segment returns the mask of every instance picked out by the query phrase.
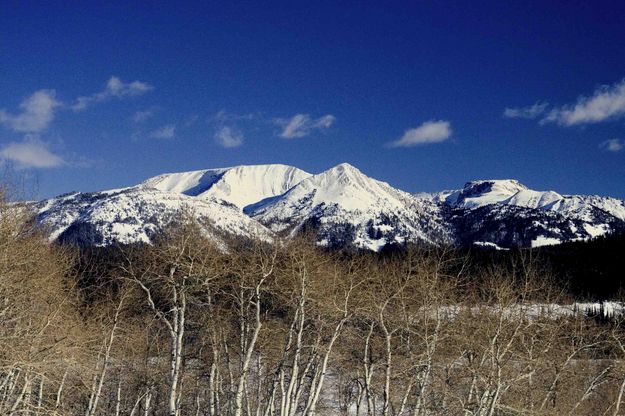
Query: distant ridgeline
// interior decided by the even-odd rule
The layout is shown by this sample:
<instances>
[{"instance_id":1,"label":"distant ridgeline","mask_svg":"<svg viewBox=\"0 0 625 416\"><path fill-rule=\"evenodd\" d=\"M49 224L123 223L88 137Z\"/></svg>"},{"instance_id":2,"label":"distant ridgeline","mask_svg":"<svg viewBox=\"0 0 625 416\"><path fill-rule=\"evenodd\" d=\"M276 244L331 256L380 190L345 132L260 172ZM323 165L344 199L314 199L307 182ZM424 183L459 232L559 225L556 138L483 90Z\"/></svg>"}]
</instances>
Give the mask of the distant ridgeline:
<instances>
[{"instance_id":1,"label":"distant ridgeline","mask_svg":"<svg viewBox=\"0 0 625 416\"><path fill-rule=\"evenodd\" d=\"M514 180L485 180L469 182L461 189L430 194L411 194L369 177L350 164L341 164L318 174L311 174L292 166L278 165L243 166L160 175L128 188L98 192L65 194L36 204L37 220L50 231L50 239L82 246L104 246L118 244L149 243L166 229L182 211L199 220L216 239L231 236L269 241L291 237L305 230L312 231L319 245L330 248L349 248L375 251L412 244L435 246L450 245L498 250L520 247L539 247L621 233L625 230L625 201L607 197L561 195L552 191L534 191Z\"/></svg>"}]
</instances>

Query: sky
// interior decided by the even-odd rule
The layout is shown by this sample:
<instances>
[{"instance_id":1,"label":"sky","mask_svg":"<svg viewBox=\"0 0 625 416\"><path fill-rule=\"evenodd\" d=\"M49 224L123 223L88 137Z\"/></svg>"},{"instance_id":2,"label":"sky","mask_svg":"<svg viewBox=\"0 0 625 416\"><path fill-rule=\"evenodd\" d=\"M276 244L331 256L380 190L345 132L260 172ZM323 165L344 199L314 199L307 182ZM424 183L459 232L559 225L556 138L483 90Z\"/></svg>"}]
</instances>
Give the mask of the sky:
<instances>
[{"instance_id":1,"label":"sky","mask_svg":"<svg viewBox=\"0 0 625 416\"><path fill-rule=\"evenodd\" d=\"M461 188L468 180L513 178L536 190L554 190L566 194L595 194L625 198L625 2L532 1L454 2L373 1L169 2L41 2L8 0L0 9L0 164L5 175L25 182L37 199L72 191L92 191L130 186L158 174L246 164L283 163L316 173L348 161L370 176L412 193Z\"/></svg>"}]
</instances>

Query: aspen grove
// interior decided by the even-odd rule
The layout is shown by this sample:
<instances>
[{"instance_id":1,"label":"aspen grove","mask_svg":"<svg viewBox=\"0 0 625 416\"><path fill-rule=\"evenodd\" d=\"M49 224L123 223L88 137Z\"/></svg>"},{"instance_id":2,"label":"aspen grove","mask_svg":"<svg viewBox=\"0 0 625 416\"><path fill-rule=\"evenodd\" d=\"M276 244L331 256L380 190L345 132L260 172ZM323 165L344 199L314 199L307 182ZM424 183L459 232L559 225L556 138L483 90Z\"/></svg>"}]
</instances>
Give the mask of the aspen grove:
<instances>
[{"instance_id":1,"label":"aspen grove","mask_svg":"<svg viewBox=\"0 0 625 416\"><path fill-rule=\"evenodd\" d=\"M279 245L247 240L227 241L226 248L191 220L182 220L154 244L83 250L49 243L25 209L3 202L0 207L0 414L15 415L243 416L386 415L625 415L625 333L619 315L605 320L583 314L558 315L536 312L536 306L571 301L528 256L520 256L512 267L482 267L478 272L466 266L469 259L452 249L409 248L389 254L323 251L304 236Z\"/></svg>"}]
</instances>

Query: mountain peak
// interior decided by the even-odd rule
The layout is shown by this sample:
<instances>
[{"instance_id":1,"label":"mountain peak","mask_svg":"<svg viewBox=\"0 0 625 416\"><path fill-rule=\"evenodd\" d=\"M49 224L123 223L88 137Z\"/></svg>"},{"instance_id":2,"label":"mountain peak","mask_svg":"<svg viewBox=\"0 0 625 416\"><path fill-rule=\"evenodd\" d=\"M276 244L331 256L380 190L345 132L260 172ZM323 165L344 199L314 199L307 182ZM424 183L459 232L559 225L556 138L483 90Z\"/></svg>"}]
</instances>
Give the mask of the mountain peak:
<instances>
[{"instance_id":1,"label":"mountain peak","mask_svg":"<svg viewBox=\"0 0 625 416\"><path fill-rule=\"evenodd\" d=\"M474 180L465 183L463 189L472 192L484 193L487 192L498 191L517 192L521 190L527 190L528 188L517 180L513 179L493 179L489 180Z\"/></svg>"},{"instance_id":2,"label":"mountain peak","mask_svg":"<svg viewBox=\"0 0 625 416\"><path fill-rule=\"evenodd\" d=\"M355 167L347 163L342 163L331 168L316 175L311 176L302 182L299 187L306 189L306 193L313 189L316 191L316 199L328 203L335 203L344 204L347 206L362 208L368 204L373 203L377 196L386 192L390 186L367 176Z\"/></svg>"},{"instance_id":3,"label":"mountain peak","mask_svg":"<svg viewBox=\"0 0 625 416\"><path fill-rule=\"evenodd\" d=\"M361 173L359 172L361 171L354 166L346 162L343 162L329 169L329 170L346 171L353 171Z\"/></svg>"},{"instance_id":4,"label":"mountain peak","mask_svg":"<svg viewBox=\"0 0 625 416\"><path fill-rule=\"evenodd\" d=\"M312 175L296 167L280 164L266 164L264 165L243 165L226 168L212 169L188 172L164 174L147 180L141 185L167 192L179 193L204 199L220 199L233 204L241 209L262 199L282 194L301 181Z\"/></svg>"},{"instance_id":5,"label":"mountain peak","mask_svg":"<svg viewBox=\"0 0 625 416\"><path fill-rule=\"evenodd\" d=\"M319 174L320 175L332 176L334 177L349 176L353 177L360 176L367 177L359 169L348 163L343 162Z\"/></svg>"},{"instance_id":6,"label":"mountain peak","mask_svg":"<svg viewBox=\"0 0 625 416\"><path fill-rule=\"evenodd\" d=\"M445 202L456 207L469 208L474 208L501 202L509 199L518 193L529 189L518 181L513 179L496 179L492 180L476 180L467 182L462 189L451 193L445 198Z\"/></svg>"},{"instance_id":7,"label":"mountain peak","mask_svg":"<svg viewBox=\"0 0 625 416\"><path fill-rule=\"evenodd\" d=\"M346 244L377 251L388 244L403 244L409 242L451 242L451 237L447 225L443 223L440 207L427 200L418 200L406 192L396 189L385 183L369 177L353 166L347 163L342 163L323 172L303 180L283 195L269 199L253 206L249 206L244 212L275 232L292 234L306 226L314 226L319 236L319 244L326 246Z\"/></svg>"}]
</instances>

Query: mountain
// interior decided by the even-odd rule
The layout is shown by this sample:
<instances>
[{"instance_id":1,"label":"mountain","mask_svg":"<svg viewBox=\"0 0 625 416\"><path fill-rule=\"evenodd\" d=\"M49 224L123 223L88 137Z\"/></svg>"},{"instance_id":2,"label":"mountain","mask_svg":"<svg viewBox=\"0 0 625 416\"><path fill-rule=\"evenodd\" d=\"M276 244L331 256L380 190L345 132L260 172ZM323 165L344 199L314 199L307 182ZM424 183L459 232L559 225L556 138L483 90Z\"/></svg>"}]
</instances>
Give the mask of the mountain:
<instances>
[{"instance_id":1,"label":"mountain","mask_svg":"<svg viewBox=\"0 0 625 416\"><path fill-rule=\"evenodd\" d=\"M274 164L270 165L240 166L229 168L203 170L190 172L164 174L148 179L139 186L146 188L154 188L165 192L188 195L205 200L216 199L228 202L241 209L250 204L255 203L262 199L282 194L304 179L312 175L294 167L284 165Z\"/></svg>"},{"instance_id":2,"label":"mountain","mask_svg":"<svg viewBox=\"0 0 625 416\"><path fill-rule=\"evenodd\" d=\"M243 214L237 207L224 201L216 200L200 199L181 194L171 193L139 186L125 189L91 193L74 193L43 201L37 205L37 221L49 230L51 240L84 246L105 246L116 244L148 243L176 221L179 214L188 213L194 217L209 230L214 238L220 240L214 231L222 234L269 240L273 239L273 233L257 222Z\"/></svg>"},{"instance_id":3,"label":"mountain","mask_svg":"<svg viewBox=\"0 0 625 416\"><path fill-rule=\"evenodd\" d=\"M434 194L410 194L367 176L350 164L341 164L315 175L291 166L273 164L214 169L158 175L130 188L90 193L72 193L36 203L37 221L49 230L51 240L82 245L105 245L149 242L178 219L178 214L185 212L195 217L218 240L224 235L271 240L291 237L301 232L314 232L319 244L330 248L351 247L373 250L409 243L437 245L447 244L472 245L487 248L531 247L590 239L597 236L625 232L625 201L607 197L563 195L553 191L534 191L515 180L484 180L467 182L463 188Z\"/></svg>"},{"instance_id":4,"label":"mountain","mask_svg":"<svg viewBox=\"0 0 625 416\"><path fill-rule=\"evenodd\" d=\"M621 220L625 220L625 201L608 197L568 195L561 195L553 191L536 191L528 188L517 181L509 180L484 180L467 182L463 189L454 191L445 191L436 195L435 199L452 207L469 209L498 204L507 205L558 212L567 215L573 215L581 218L587 218L592 222L589 209L597 208Z\"/></svg>"},{"instance_id":5,"label":"mountain","mask_svg":"<svg viewBox=\"0 0 625 416\"><path fill-rule=\"evenodd\" d=\"M552 191L533 191L515 180L484 180L467 182L462 190L446 191L433 195L432 200L447 206L452 210L449 220L454 226L458 243L465 244L489 242L501 247L528 246L534 247L569 241L583 240L607 234L625 232L625 201L607 197L568 195L561 195Z\"/></svg>"},{"instance_id":6,"label":"mountain","mask_svg":"<svg viewBox=\"0 0 625 416\"><path fill-rule=\"evenodd\" d=\"M387 184L368 177L351 165L344 163L319 174L307 177L281 196L266 199L248 207L244 212L274 231L278 233L291 235L306 228L312 228L316 230L321 245L332 247L351 245L360 248L376 250L388 245L411 243L424 243L435 244L448 243L452 241L439 206L429 201L418 200L408 193L396 189Z\"/></svg>"}]
</instances>

